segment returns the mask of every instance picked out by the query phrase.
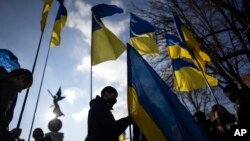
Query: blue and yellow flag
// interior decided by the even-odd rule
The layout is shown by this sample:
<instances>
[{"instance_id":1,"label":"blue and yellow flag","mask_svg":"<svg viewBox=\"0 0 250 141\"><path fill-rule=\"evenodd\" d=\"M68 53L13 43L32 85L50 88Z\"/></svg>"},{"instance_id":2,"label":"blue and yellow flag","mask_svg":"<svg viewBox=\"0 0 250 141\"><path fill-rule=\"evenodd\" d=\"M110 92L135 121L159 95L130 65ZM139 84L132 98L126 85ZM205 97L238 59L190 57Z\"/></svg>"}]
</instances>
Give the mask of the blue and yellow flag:
<instances>
[{"instance_id":1,"label":"blue and yellow flag","mask_svg":"<svg viewBox=\"0 0 250 141\"><path fill-rule=\"evenodd\" d=\"M203 72L205 69L206 62L207 62L211 61L209 56L204 52L200 50L200 45L199 43L192 34L187 28L181 21L178 16L174 14L174 18L177 30L179 34L181 40L184 44L191 55L195 57L196 59L192 58L197 67L198 65L196 61L197 60L199 64L202 68Z\"/></svg>"},{"instance_id":2,"label":"blue and yellow flag","mask_svg":"<svg viewBox=\"0 0 250 141\"><path fill-rule=\"evenodd\" d=\"M40 22L40 25L41 31L45 31L44 30L46 23L48 14L52 4L52 0L44 0L44 4L42 14L42 18Z\"/></svg>"},{"instance_id":3,"label":"blue and yellow flag","mask_svg":"<svg viewBox=\"0 0 250 141\"><path fill-rule=\"evenodd\" d=\"M105 26L102 22L100 18L113 15L117 13L122 13L123 11L122 9L114 5L112 5L101 4L93 7L92 8L92 33L91 52L91 66L96 65L105 61L117 59L125 50L126 49L124 44L108 29Z\"/></svg>"},{"instance_id":4,"label":"blue and yellow flag","mask_svg":"<svg viewBox=\"0 0 250 141\"><path fill-rule=\"evenodd\" d=\"M150 65L146 62L136 50L128 44L127 48L128 78L128 106L129 114L133 119L136 124L142 132L148 141L206 141L208 140L205 134L198 126L195 122L190 114L180 102L177 97L166 84L159 76Z\"/></svg>"},{"instance_id":5,"label":"blue and yellow flag","mask_svg":"<svg viewBox=\"0 0 250 141\"><path fill-rule=\"evenodd\" d=\"M204 76L203 76L201 71L198 70L196 66L192 63L191 63L179 58L180 59L173 59L172 61L173 71L174 89L178 91L187 92L192 90L199 89L206 87L207 87L207 85ZM218 80L210 75L204 74L210 86L217 86L218 84Z\"/></svg>"},{"instance_id":6,"label":"blue and yellow flag","mask_svg":"<svg viewBox=\"0 0 250 141\"><path fill-rule=\"evenodd\" d=\"M153 54L158 55L159 53L156 42L154 38L155 27L147 21L138 17L132 13L131 12L130 27L130 43L141 55L148 54Z\"/></svg>"},{"instance_id":7,"label":"blue and yellow flag","mask_svg":"<svg viewBox=\"0 0 250 141\"><path fill-rule=\"evenodd\" d=\"M9 72L10 72L15 69L20 68L20 66L18 62L18 58L10 51L6 49L0 49L0 66L4 68Z\"/></svg>"},{"instance_id":8,"label":"blue and yellow flag","mask_svg":"<svg viewBox=\"0 0 250 141\"><path fill-rule=\"evenodd\" d=\"M93 6L91 10L94 15L98 18L100 19L101 18L108 17L106 16L111 16L115 14L119 14L123 13L123 9L120 8L115 5L99 4L95 6Z\"/></svg>"},{"instance_id":9,"label":"blue and yellow flag","mask_svg":"<svg viewBox=\"0 0 250 141\"><path fill-rule=\"evenodd\" d=\"M50 47L54 47L60 45L61 37L60 37L61 32L64 27L66 23L67 17L67 10L63 4L63 0L58 0L59 4L60 3L57 15L55 21L53 29L51 38L50 43Z\"/></svg>"},{"instance_id":10,"label":"blue and yellow flag","mask_svg":"<svg viewBox=\"0 0 250 141\"><path fill-rule=\"evenodd\" d=\"M192 59L192 58L188 51L185 47L183 43L184 42L181 42L180 38L174 35L169 34L165 34L167 35L165 36L167 45L168 55L171 59L181 58L185 58Z\"/></svg>"}]
</instances>

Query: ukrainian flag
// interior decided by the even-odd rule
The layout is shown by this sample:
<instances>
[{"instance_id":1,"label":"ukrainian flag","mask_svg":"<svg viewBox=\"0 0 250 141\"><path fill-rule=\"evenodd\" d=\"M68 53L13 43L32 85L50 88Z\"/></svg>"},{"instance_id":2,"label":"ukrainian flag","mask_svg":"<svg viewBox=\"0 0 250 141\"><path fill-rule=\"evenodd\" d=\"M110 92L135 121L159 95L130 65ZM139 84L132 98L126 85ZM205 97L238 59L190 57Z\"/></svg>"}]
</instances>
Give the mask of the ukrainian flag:
<instances>
[{"instance_id":1,"label":"ukrainian flag","mask_svg":"<svg viewBox=\"0 0 250 141\"><path fill-rule=\"evenodd\" d=\"M202 72L198 70L196 66L192 63L186 61L182 59L173 59L172 61L173 71L174 89L180 91L185 92L206 87L207 87L207 85L205 79L202 74ZM204 74L208 82L211 86L217 86L218 84L218 80L210 75Z\"/></svg>"},{"instance_id":2,"label":"ukrainian flag","mask_svg":"<svg viewBox=\"0 0 250 141\"><path fill-rule=\"evenodd\" d=\"M44 0L44 4L42 14L42 18L40 22L41 31L45 31L44 30L46 24L48 13L50 9L52 4L52 0Z\"/></svg>"},{"instance_id":3,"label":"ukrainian flag","mask_svg":"<svg viewBox=\"0 0 250 141\"><path fill-rule=\"evenodd\" d=\"M10 72L15 69L20 68L20 64L18 62L18 58L10 51L6 49L0 49L0 67L6 68L5 69L9 72Z\"/></svg>"},{"instance_id":4,"label":"ukrainian flag","mask_svg":"<svg viewBox=\"0 0 250 141\"><path fill-rule=\"evenodd\" d=\"M64 5L63 4L63 0L59 0L60 5L58 11L55 21L52 34L50 42L50 47L54 47L60 45L61 38L60 36L61 32L64 27L66 23L67 17L67 11Z\"/></svg>"},{"instance_id":5,"label":"ukrainian flag","mask_svg":"<svg viewBox=\"0 0 250 141\"><path fill-rule=\"evenodd\" d=\"M128 78L128 106L129 114L133 119L136 124L142 132L148 141L202 141L206 141L208 140L205 134L197 125L190 114L180 102L177 97L166 84L151 67L135 50L135 49L128 44L127 48Z\"/></svg>"},{"instance_id":6,"label":"ukrainian flag","mask_svg":"<svg viewBox=\"0 0 250 141\"><path fill-rule=\"evenodd\" d=\"M159 53L156 42L154 38L155 27L152 25L147 21L138 17L132 13L131 12L130 27L130 44L142 55L147 54L151 54L158 55Z\"/></svg>"},{"instance_id":7,"label":"ukrainian flag","mask_svg":"<svg viewBox=\"0 0 250 141\"><path fill-rule=\"evenodd\" d=\"M105 61L117 59L125 50L126 49L124 44L109 30L108 30L102 22L100 18L113 15L117 13L122 13L123 11L122 9L114 5L113 5L100 4L93 7L92 8L92 29L91 58L91 66L96 65Z\"/></svg>"},{"instance_id":8,"label":"ukrainian flag","mask_svg":"<svg viewBox=\"0 0 250 141\"><path fill-rule=\"evenodd\" d=\"M204 52L200 50L200 45L199 43L192 34L187 28L181 21L178 16L174 14L174 18L176 25L177 30L180 37L182 41L185 45L190 54L196 58L195 60L193 57L193 60L197 67L200 65L202 68L202 70L205 70L206 61L207 62L211 61L210 57ZM196 60L198 61L199 65L197 64Z\"/></svg>"},{"instance_id":9,"label":"ukrainian flag","mask_svg":"<svg viewBox=\"0 0 250 141\"><path fill-rule=\"evenodd\" d=\"M165 36L167 45L168 55L171 59L181 58L185 57L184 58L192 59L192 58L188 51L185 47L183 43L177 36L169 34L165 34L167 35Z\"/></svg>"}]
</instances>

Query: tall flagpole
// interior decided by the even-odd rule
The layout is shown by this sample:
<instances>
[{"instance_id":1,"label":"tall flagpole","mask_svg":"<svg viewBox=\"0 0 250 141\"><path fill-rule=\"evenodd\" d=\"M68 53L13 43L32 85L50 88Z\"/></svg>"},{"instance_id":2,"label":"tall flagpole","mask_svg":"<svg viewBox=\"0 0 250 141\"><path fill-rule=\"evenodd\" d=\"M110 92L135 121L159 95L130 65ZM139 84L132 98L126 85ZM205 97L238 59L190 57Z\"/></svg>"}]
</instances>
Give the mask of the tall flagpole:
<instances>
[{"instance_id":1,"label":"tall flagpole","mask_svg":"<svg viewBox=\"0 0 250 141\"><path fill-rule=\"evenodd\" d=\"M128 55L129 57L128 52L128 48L126 48L127 53L126 51L127 63L127 106L129 106L128 98L129 88L128 90L129 84L129 80L128 75L129 77L128 72L129 74L128 69L129 71L128 64ZM132 126L134 126L134 123L133 125L129 125L129 131L130 139L129 137L130 141L134 140L132 138ZM129 115L129 110L128 113Z\"/></svg>"},{"instance_id":2,"label":"tall flagpole","mask_svg":"<svg viewBox=\"0 0 250 141\"><path fill-rule=\"evenodd\" d=\"M45 63L43 71L42 78L40 85L37 99L34 112L33 115L33 117L31 125L29 134L28 141L30 141L31 131L32 133L35 118L38 105L40 97L42 85L43 85L43 82L46 69L49 55L50 51L50 46L47 53L47 54Z\"/></svg>"},{"instance_id":3,"label":"tall flagpole","mask_svg":"<svg viewBox=\"0 0 250 141\"><path fill-rule=\"evenodd\" d=\"M93 32L92 34L93 30L93 16L94 16L92 12L92 18L91 33L91 39L90 54L90 102L92 99L92 57L93 51L92 47L93 43Z\"/></svg>"},{"instance_id":4,"label":"tall flagpole","mask_svg":"<svg viewBox=\"0 0 250 141\"><path fill-rule=\"evenodd\" d=\"M29 90L30 89L29 87L26 91L25 97L23 103L19 118L18 120L17 127L18 129L20 126L23 114L26 104L28 96ZM40 49L42 38L43 38L44 30L43 30L41 34L37 50L34 62L32 69L32 76L34 73L34 69L35 69L38 56Z\"/></svg>"},{"instance_id":5,"label":"tall flagpole","mask_svg":"<svg viewBox=\"0 0 250 141\"><path fill-rule=\"evenodd\" d=\"M207 86L208 86L210 92L214 98L217 104L219 105L219 103L216 97L215 96L215 95L211 88L210 84L209 84L207 79L201 66L200 62L199 62L194 54L194 52L189 48L184 40L185 40L182 31L179 31L179 29L177 25L176 24L177 31L179 35L181 40L184 44L186 47L186 48L191 55L192 59L193 57L197 63L198 67L198 68L202 73L202 75L205 81ZM174 17L175 23L176 21L176 17L175 19ZM175 17L175 13L174 16Z\"/></svg>"},{"instance_id":6,"label":"tall flagpole","mask_svg":"<svg viewBox=\"0 0 250 141\"><path fill-rule=\"evenodd\" d=\"M216 103L216 104L220 105L216 97L215 96L214 92L213 92L209 83L202 68L200 63L197 59L193 52L191 51L190 51L193 58L194 58L198 65L199 70L202 72L202 75L205 81L207 86L208 86L210 92L214 98Z\"/></svg>"}]
</instances>

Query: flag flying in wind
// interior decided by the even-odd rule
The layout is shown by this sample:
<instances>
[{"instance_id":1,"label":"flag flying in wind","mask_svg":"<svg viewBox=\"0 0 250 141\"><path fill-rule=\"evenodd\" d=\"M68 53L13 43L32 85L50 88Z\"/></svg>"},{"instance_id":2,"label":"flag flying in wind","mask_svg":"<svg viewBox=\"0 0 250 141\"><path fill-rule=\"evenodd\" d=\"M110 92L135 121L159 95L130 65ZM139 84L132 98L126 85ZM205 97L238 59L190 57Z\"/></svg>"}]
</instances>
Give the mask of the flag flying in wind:
<instances>
[{"instance_id":1,"label":"flag flying in wind","mask_svg":"<svg viewBox=\"0 0 250 141\"><path fill-rule=\"evenodd\" d=\"M67 10L64 5L63 2L63 0L58 0L59 4L60 3L57 15L56 14L56 18L55 20L53 29L51 38L50 43L50 47L54 47L60 45L61 38L60 36L61 32L64 27L66 23L67 17Z\"/></svg>"},{"instance_id":2,"label":"flag flying in wind","mask_svg":"<svg viewBox=\"0 0 250 141\"><path fill-rule=\"evenodd\" d=\"M155 31L155 27L147 21L138 17L132 13L131 12L130 27L130 43L141 55L148 54L159 54L159 50L158 50L156 42L153 36Z\"/></svg>"},{"instance_id":3,"label":"flag flying in wind","mask_svg":"<svg viewBox=\"0 0 250 141\"><path fill-rule=\"evenodd\" d=\"M207 87L207 85L205 79L202 74L202 72L198 70L196 66L192 63L186 61L182 59L178 58L179 59L173 59L172 61L173 71L174 89L180 91L185 92L206 87ZM205 76L208 82L211 86L217 86L218 84L218 80L215 78L209 75L205 74Z\"/></svg>"},{"instance_id":4,"label":"flag flying in wind","mask_svg":"<svg viewBox=\"0 0 250 141\"><path fill-rule=\"evenodd\" d=\"M4 68L9 72L10 72L15 69L20 68L20 66L18 62L18 58L10 51L5 49L0 49L0 66Z\"/></svg>"},{"instance_id":5,"label":"flag flying in wind","mask_svg":"<svg viewBox=\"0 0 250 141\"><path fill-rule=\"evenodd\" d=\"M128 78L128 106L129 114L133 119L136 124L142 132L148 141L188 141L206 141L208 140L205 134L198 126L195 122L190 114L180 102L177 97L166 84L159 76L154 70L141 56L135 49L128 44L127 48Z\"/></svg>"},{"instance_id":6,"label":"flag flying in wind","mask_svg":"<svg viewBox=\"0 0 250 141\"><path fill-rule=\"evenodd\" d=\"M200 50L200 45L199 43L192 34L187 28L181 21L177 15L175 14L174 13L174 18L177 30L179 34L180 38L186 47L190 54L194 56L197 59L198 63L193 57L193 60L196 66L199 68L201 68L197 66L200 65L202 70L206 69L205 68L206 62L208 62L210 61L210 57L204 52Z\"/></svg>"},{"instance_id":7,"label":"flag flying in wind","mask_svg":"<svg viewBox=\"0 0 250 141\"><path fill-rule=\"evenodd\" d=\"M185 47L182 41L177 36L169 34L166 34L166 41L167 45L168 55L171 59L181 58L185 57L184 58L192 59L192 58L188 51Z\"/></svg>"},{"instance_id":8,"label":"flag flying in wind","mask_svg":"<svg viewBox=\"0 0 250 141\"><path fill-rule=\"evenodd\" d=\"M105 26L102 22L100 18L106 17L107 16L111 16L117 13L122 13L123 11L122 9L114 5L113 5L100 4L93 7L92 8L92 34L91 53L91 66L96 65L105 61L117 59L125 50L126 49L124 44L108 29Z\"/></svg>"},{"instance_id":9,"label":"flag flying in wind","mask_svg":"<svg viewBox=\"0 0 250 141\"><path fill-rule=\"evenodd\" d=\"M48 14L51 7L52 1L53 0L44 0L44 4L42 14L42 18L40 22L41 31L45 31L44 30L46 23Z\"/></svg>"}]
</instances>

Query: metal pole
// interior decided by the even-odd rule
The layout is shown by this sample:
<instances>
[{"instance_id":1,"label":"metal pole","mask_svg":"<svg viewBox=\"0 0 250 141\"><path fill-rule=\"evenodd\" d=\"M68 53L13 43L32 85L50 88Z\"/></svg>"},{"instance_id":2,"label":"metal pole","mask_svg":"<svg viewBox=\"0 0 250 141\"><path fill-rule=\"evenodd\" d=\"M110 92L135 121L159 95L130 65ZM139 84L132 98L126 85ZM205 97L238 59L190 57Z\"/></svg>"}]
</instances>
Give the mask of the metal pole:
<instances>
[{"instance_id":1,"label":"metal pole","mask_svg":"<svg viewBox=\"0 0 250 141\"><path fill-rule=\"evenodd\" d=\"M17 128L21 127L20 126L23 114L26 104L27 98L28 98L29 88L28 88L26 92L22 107L19 118L17 125ZM31 71L32 75L34 74L34 70L36 66L37 59L40 49L41 43L43 36L44 31L42 31L39 42L35 58L34 63L32 69L32 73Z\"/></svg>"},{"instance_id":2,"label":"metal pole","mask_svg":"<svg viewBox=\"0 0 250 141\"><path fill-rule=\"evenodd\" d=\"M34 112L33 115L33 117L31 125L29 134L28 141L30 141L30 138L33 127L34 122L35 118L38 105L40 97L42 85L43 85L43 82L46 69L48 60L50 50L50 46L47 53L47 55L43 71L42 78L40 85L37 99Z\"/></svg>"},{"instance_id":3,"label":"metal pole","mask_svg":"<svg viewBox=\"0 0 250 141\"><path fill-rule=\"evenodd\" d=\"M92 13L92 20L91 35L91 40L90 55L90 100L92 100L92 59L93 51L92 47L93 43L93 32L92 34L93 30L93 17L94 19L93 15L94 16Z\"/></svg>"}]
</instances>

